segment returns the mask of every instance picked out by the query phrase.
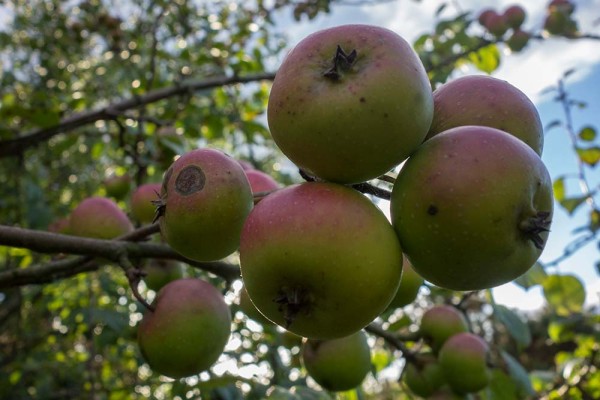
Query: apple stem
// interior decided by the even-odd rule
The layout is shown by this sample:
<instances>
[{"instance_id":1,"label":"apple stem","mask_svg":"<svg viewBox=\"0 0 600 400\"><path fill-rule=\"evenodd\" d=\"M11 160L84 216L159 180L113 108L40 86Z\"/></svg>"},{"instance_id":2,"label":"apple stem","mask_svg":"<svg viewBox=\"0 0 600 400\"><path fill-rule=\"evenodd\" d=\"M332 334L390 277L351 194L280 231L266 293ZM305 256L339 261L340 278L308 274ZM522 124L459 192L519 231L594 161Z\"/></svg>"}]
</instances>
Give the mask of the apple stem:
<instances>
[{"instance_id":1,"label":"apple stem","mask_svg":"<svg viewBox=\"0 0 600 400\"><path fill-rule=\"evenodd\" d=\"M308 292L302 287L295 286L294 288L284 287L280 289L277 296L274 301L279 304L278 310L283 313L284 320L286 325L285 328L289 328L298 314L302 311L307 311L310 301Z\"/></svg>"},{"instance_id":2,"label":"apple stem","mask_svg":"<svg viewBox=\"0 0 600 400\"><path fill-rule=\"evenodd\" d=\"M155 223L159 218L165 214L166 208L166 204L165 202L159 193L155 191L156 194L158 198L156 200L152 200L151 203L156 207L154 217L151 223Z\"/></svg>"},{"instance_id":3,"label":"apple stem","mask_svg":"<svg viewBox=\"0 0 600 400\"><path fill-rule=\"evenodd\" d=\"M540 234L544 232L549 232L549 228L551 224L550 212L544 211L539 211L535 216L527 218L521 222L519 227L522 232L532 241L537 249L541 250L544 248L545 242Z\"/></svg>"},{"instance_id":4,"label":"apple stem","mask_svg":"<svg viewBox=\"0 0 600 400\"><path fill-rule=\"evenodd\" d=\"M323 76L333 81L339 81L342 75L341 72L349 71L356 61L357 55L355 48L348 54L347 54L338 43L335 54L333 58L333 66L324 73Z\"/></svg>"}]
</instances>

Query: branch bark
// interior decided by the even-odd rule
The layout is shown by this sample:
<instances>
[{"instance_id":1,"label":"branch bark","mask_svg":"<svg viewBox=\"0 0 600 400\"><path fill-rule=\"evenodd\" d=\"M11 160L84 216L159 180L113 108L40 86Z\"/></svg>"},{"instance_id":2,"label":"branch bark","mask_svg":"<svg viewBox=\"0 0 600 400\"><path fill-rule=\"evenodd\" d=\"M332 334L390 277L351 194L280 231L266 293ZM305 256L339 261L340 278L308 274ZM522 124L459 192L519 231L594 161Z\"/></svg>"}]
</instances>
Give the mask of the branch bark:
<instances>
[{"instance_id":1,"label":"branch bark","mask_svg":"<svg viewBox=\"0 0 600 400\"><path fill-rule=\"evenodd\" d=\"M266 80L273 80L275 73L266 73L244 76L226 76L197 81L191 81L169 87L157 89L140 96L135 96L109 105L100 109L87 111L64 118L55 126L28 132L17 138L8 140L0 141L0 157L19 156L27 149L48 140L57 135L100 120L112 119L116 116L131 109L156 102L164 99L183 94L228 85Z\"/></svg>"}]
</instances>

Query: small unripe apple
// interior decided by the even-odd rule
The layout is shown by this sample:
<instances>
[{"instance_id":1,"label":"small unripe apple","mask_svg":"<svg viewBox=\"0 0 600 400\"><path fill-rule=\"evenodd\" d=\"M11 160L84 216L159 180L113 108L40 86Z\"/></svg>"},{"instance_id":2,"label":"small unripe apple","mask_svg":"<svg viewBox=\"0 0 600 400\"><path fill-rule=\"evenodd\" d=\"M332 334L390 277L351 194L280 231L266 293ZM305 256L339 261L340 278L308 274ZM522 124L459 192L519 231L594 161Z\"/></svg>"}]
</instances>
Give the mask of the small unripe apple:
<instances>
[{"instance_id":1,"label":"small unripe apple","mask_svg":"<svg viewBox=\"0 0 600 400\"><path fill-rule=\"evenodd\" d=\"M533 102L518 88L506 81L485 75L469 75L450 81L436 89L433 95L435 107L433 121L426 139L428 139L441 132L455 127L467 125L481 125L499 129L509 133L527 143L538 155L542 155L543 145L543 128L539 114Z\"/></svg>"},{"instance_id":2,"label":"small unripe apple","mask_svg":"<svg viewBox=\"0 0 600 400\"><path fill-rule=\"evenodd\" d=\"M417 296L420 288L424 282L424 279L415 271L407 258L403 256L403 269L402 278L398 289L388 308L398 308L403 307L413 302Z\"/></svg>"},{"instance_id":3,"label":"small unripe apple","mask_svg":"<svg viewBox=\"0 0 600 400\"><path fill-rule=\"evenodd\" d=\"M257 170L246 170L245 172L251 187L253 193L269 192L280 188L279 183L269 175L261 171Z\"/></svg>"},{"instance_id":4,"label":"small unripe apple","mask_svg":"<svg viewBox=\"0 0 600 400\"><path fill-rule=\"evenodd\" d=\"M268 123L274 141L288 158L302 169L325 180L342 183L355 183L373 179L385 173L408 157L422 141L431 122L433 107L430 84L425 70L419 58L408 42L391 30L375 26L357 24L339 26L319 31L307 36L290 51L277 72L269 97L268 112Z\"/></svg>"},{"instance_id":5,"label":"small unripe apple","mask_svg":"<svg viewBox=\"0 0 600 400\"><path fill-rule=\"evenodd\" d=\"M499 38L501 37L508 31L509 27L505 18L503 14L492 14L486 17L484 26L490 33Z\"/></svg>"},{"instance_id":6,"label":"small unripe apple","mask_svg":"<svg viewBox=\"0 0 600 400\"><path fill-rule=\"evenodd\" d=\"M112 174L103 181L107 196L115 198L117 200L122 200L129 193L131 185L131 180L130 176L125 174L123 175Z\"/></svg>"},{"instance_id":7,"label":"small unripe apple","mask_svg":"<svg viewBox=\"0 0 600 400\"><path fill-rule=\"evenodd\" d=\"M131 212L134 219L143 224L150 223L155 219L157 207L154 202L160 200L161 184L159 183L146 183L148 184L143 184L134 190L131 197Z\"/></svg>"},{"instance_id":8,"label":"small unripe apple","mask_svg":"<svg viewBox=\"0 0 600 400\"><path fill-rule=\"evenodd\" d=\"M501 130L482 126L462 126L440 133L424 143L403 166L393 187L390 207L392 220L404 252L418 273L433 284L452 290L476 290L494 287L512 281L527 271L539 258L547 240L553 213L552 180L544 164L537 154L522 141Z\"/></svg>"},{"instance_id":9,"label":"small unripe apple","mask_svg":"<svg viewBox=\"0 0 600 400\"><path fill-rule=\"evenodd\" d=\"M125 234L133 230L133 225L127 216L118 206L113 200L102 197L91 197L82 201L72 212L70 218L70 233L73 235L101 239L112 239Z\"/></svg>"},{"instance_id":10,"label":"small unripe apple","mask_svg":"<svg viewBox=\"0 0 600 400\"><path fill-rule=\"evenodd\" d=\"M426 353L417 355L415 360L407 360L406 368L403 374L404 381L411 391L415 394L427 398L444 385L445 381L442 371L435 355Z\"/></svg>"},{"instance_id":11,"label":"small unripe apple","mask_svg":"<svg viewBox=\"0 0 600 400\"><path fill-rule=\"evenodd\" d=\"M438 360L445 379L454 391L460 393L471 393L476 392L486 387L490 381L490 372L487 364L487 360L489 349L487 343L480 337L469 332L463 332L450 337L445 343L440 350Z\"/></svg>"},{"instance_id":12,"label":"small unripe apple","mask_svg":"<svg viewBox=\"0 0 600 400\"><path fill-rule=\"evenodd\" d=\"M430 346L436 354L448 338L458 333L468 331L468 324L464 315L454 307L449 305L437 305L427 310L422 316L419 327L419 334Z\"/></svg>"},{"instance_id":13,"label":"small unripe apple","mask_svg":"<svg viewBox=\"0 0 600 400\"><path fill-rule=\"evenodd\" d=\"M142 268L146 274L143 279L147 287L153 291L157 292L168 283L175 280L183 278L183 268L179 262L172 260L167 260L151 259Z\"/></svg>"},{"instance_id":14,"label":"small unripe apple","mask_svg":"<svg viewBox=\"0 0 600 400\"><path fill-rule=\"evenodd\" d=\"M554 11L558 11L567 15L569 15L573 13L575 9L575 4L573 1L569 0L553 0L548 4L548 9L550 12Z\"/></svg>"},{"instance_id":15,"label":"small unripe apple","mask_svg":"<svg viewBox=\"0 0 600 400\"><path fill-rule=\"evenodd\" d=\"M477 19L480 25L481 25L485 27L486 25L487 20L489 17L494 15L498 15L497 11L493 9L489 8L482 10L479 14Z\"/></svg>"},{"instance_id":16,"label":"small unripe apple","mask_svg":"<svg viewBox=\"0 0 600 400\"><path fill-rule=\"evenodd\" d=\"M204 148L188 152L175 161L164 176L161 192L161 198L158 210L160 229L165 241L176 251L184 256L197 261L214 261L228 256L239 247L240 233L245 220L253 206L253 198L250 186L243 169L236 160L215 149Z\"/></svg>"},{"instance_id":17,"label":"small unripe apple","mask_svg":"<svg viewBox=\"0 0 600 400\"><path fill-rule=\"evenodd\" d=\"M142 355L154 371L172 378L180 378L194 375L206 370L215 363L223 351L230 335L231 316L229 308L220 292L207 282L193 278L186 278L170 282L159 291L153 303L154 311L146 311L139 326L138 333L138 342Z\"/></svg>"},{"instance_id":18,"label":"small unripe apple","mask_svg":"<svg viewBox=\"0 0 600 400\"><path fill-rule=\"evenodd\" d=\"M303 363L309 375L326 390L333 391L343 391L352 389L360 385L371 368L370 350L366 336L363 331L359 331L349 336L330 340L316 340L308 339L303 343L301 354Z\"/></svg>"},{"instance_id":19,"label":"small unripe apple","mask_svg":"<svg viewBox=\"0 0 600 400\"><path fill-rule=\"evenodd\" d=\"M506 40L506 44L507 44L511 51L516 52L520 51L527 46L531 37L530 33L519 29L515 29L511 36Z\"/></svg>"},{"instance_id":20,"label":"small unripe apple","mask_svg":"<svg viewBox=\"0 0 600 400\"><path fill-rule=\"evenodd\" d=\"M369 199L354 189L338 184L319 182L308 182L278 190L261 200L248 216L242 232L240 248L240 263L244 285L255 306L270 320L300 336L318 339L330 339L346 336L363 328L377 317L389 304L398 288L402 272L402 250L392 228L385 216Z\"/></svg>"},{"instance_id":21,"label":"small unripe apple","mask_svg":"<svg viewBox=\"0 0 600 400\"><path fill-rule=\"evenodd\" d=\"M520 28L524 21L526 17L526 13L522 6L518 5L511 5L505 9L504 13L504 17L506 22L509 27L515 29Z\"/></svg>"}]
</instances>

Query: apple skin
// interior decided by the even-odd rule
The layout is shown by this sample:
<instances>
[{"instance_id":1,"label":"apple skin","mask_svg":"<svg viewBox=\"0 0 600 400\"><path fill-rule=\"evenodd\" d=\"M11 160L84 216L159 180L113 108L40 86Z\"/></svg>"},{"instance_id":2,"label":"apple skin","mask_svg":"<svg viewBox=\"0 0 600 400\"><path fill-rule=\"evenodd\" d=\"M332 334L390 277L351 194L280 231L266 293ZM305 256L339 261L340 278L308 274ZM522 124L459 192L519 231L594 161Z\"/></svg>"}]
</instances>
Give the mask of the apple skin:
<instances>
[{"instance_id":1,"label":"apple skin","mask_svg":"<svg viewBox=\"0 0 600 400\"><path fill-rule=\"evenodd\" d=\"M552 182L544 163L530 147L506 132L483 126L462 126L445 131L428 140L404 165L393 187L390 208L392 220L404 252L419 275L437 286L453 290L476 290L490 288L509 282L527 271L540 256L547 239L553 212Z\"/></svg>"},{"instance_id":2,"label":"apple skin","mask_svg":"<svg viewBox=\"0 0 600 400\"><path fill-rule=\"evenodd\" d=\"M514 52L519 52L527 46L531 37L530 33L519 29L515 29L511 35L506 41L506 43L510 49Z\"/></svg>"},{"instance_id":3,"label":"apple skin","mask_svg":"<svg viewBox=\"0 0 600 400\"><path fill-rule=\"evenodd\" d=\"M426 139L430 139L437 134L454 127L469 125L478 125L487 126L505 131L522 140L530 146L538 155L542 154L544 137L543 128L539 114L533 102L520 90L506 81L484 75L470 75L455 79L437 88L433 93L434 103L434 117Z\"/></svg>"},{"instance_id":4,"label":"apple skin","mask_svg":"<svg viewBox=\"0 0 600 400\"><path fill-rule=\"evenodd\" d=\"M308 339L304 341L301 351L302 361L309 375L326 390L333 391L345 391L356 387L361 384L367 374L371 369L371 361L370 350L365 333L361 330L351 335L333 340L316 340Z\"/></svg>"},{"instance_id":5,"label":"apple skin","mask_svg":"<svg viewBox=\"0 0 600 400\"><path fill-rule=\"evenodd\" d=\"M300 336L317 339L331 339L346 336L361 329L374 320L388 305L397 291L402 273L402 253L400 245L389 222L381 211L369 199L353 189L340 185L322 182L308 182L302 184L289 186L271 194L259 202L248 216L241 235L240 262L244 284L253 303L268 319Z\"/></svg>"},{"instance_id":6,"label":"apple skin","mask_svg":"<svg viewBox=\"0 0 600 400\"><path fill-rule=\"evenodd\" d=\"M503 14L499 14L491 14L485 18L485 22L484 26L490 33L499 38L501 38L508 31L509 27L505 18Z\"/></svg>"},{"instance_id":7,"label":"apple skin","mask_svg":"<svg viewBox=\"0 0 600 400\"><path fill-rule=\"evenodd\" d=\"M327 181L342 183L356 183L372 179L385 173L408 157L423 140L430 125L433 112L432 91L425 69L409 43L392 31L380 27L356 24L339 26L319 31L307 36L288 53L277 73L270 93L267 112L269 126L273 139L285 155L299 167ZM347 55L356 50L356 60L333 77L326 73L332 69L338 44Z\"/></svg>"},{"instance_id":8,"label":"apple skin","mask_svg":"<svg viewBox=\"0 0 600 400\"><path fill-rule=\"evenodd\" d=\"M131 195L131 212L134 219L143 224L151 223L154 220L157 206L152 202L160 199L161 185L160 183L149 183L138 186Z\"/></svg>"},{"instance_id":9,"label":"apple skin","mask_svg":"<svg viewBox=\"0 0 600 400\"><path fill-rule=\"evenodd\" d=\"M279 183L269 175L261 171L257 170L245 170L246 175L253 193L267 192L279 189L280 187Z\"/></svg>"},{"instance_id":10,"label":"apple skin","mask_svg":"<svg viewBox=\"0 0 600 400\"><path fill-rule=\"evenodd\" d=\"M398 289L388 308L398 308L403 307L411 303L415 300L424 281L424 279L415 271L407 258L403 255L403 269L402 278Z\"/></svg>"},{"instance_id":11,"label":"apple skin","mask_svg":"<svg viewBox=\"0 0 600 400\"><path fill-rule=\"evenodd\" d=\"M454 307L449 305L438 305L426 310L421 319L419 327L419 334L431 347L433 352L437 354L442 346L448 338L458 333L468 331L468 324L466 319L462 313Z\"/></svg>"},{"instance_id":12,"label":"apple skin","mask_svg":"<svg viewBox=\"0 0 600 400\"><path fill-rule=\"evenodd\" d=\"M407 361L406 368L403 374L405 383L413 393L419 396L428 398L430 396L444 385L445 381L442 371L435 355L428 353L417 355L416 362Z\"/></svg>"},{"instance_id":13,"label":"apple skin","mask_svg":"<svg viewBox=\"0 0 600 400\"><path fill-rule=\"evenodd\" d=\"M143 279L147 287L153 291L157 292L168 283L175 280L183 278L183 268L179 262L172 260L164 260L154 259L149 261L143 266L143 270L146 274Z\"/></svg>"},{"instance_id":14,"label":"apple skin","mask_svg":"<svg viewBox=\"0 0 600 400\"><path fill-rule=\"evenodd\" d=\"M239 305L242 312L249 318L261 324L272 325L274 324L264 316L260 312L254 305L251 300L244 286L239 292Z\"/></svg>"},{"instance_id":15,"label":"apple skin","mask_svg":"<svg viewBox=\"0 0 600 400\"><path fill-rule=\"evenodd\" d=\"M62 234L70 234L70 216L66 216L68 217L59 218L55 220L49 224L47 230L50 232Z\"/></svg>"},{"instance_id":16,"label":"apple skin","mask_svg":"<svg viewBox=\"0 0 600 400\"><path fill-rule=\"evenodd\" d=\"M118 206L114 201L108 198L100 197L91 197L84 200L73 210L69 219L69 232L73 235L101 239L112 239L125 234L133 230L133 225L127 216Z\"/></svg>"},{"instance_id":17,"label":"apple skin","mask_svg":"<svg viewBox=\"0 0 600 400\"><path fill-rule=\"evenodd\" d=\"M196 261L213 261L224 258L234 252L239 247L240 233L245 220L253 206L253 198L250 186L243 169L237 161L216 149L202 148L186 153L174 162L165 175L161 191L161 200L162 204L159 208L159 220L161 232L166 242L176 251L182 255Z\"/></svg>"},{"instance_id":18,"label":"apple skin","mask_svg":"<svg viewBox=\"0 0 600 400\"><path fill-rule=\"evenodd\" d=\"M107 196L115 198L117 200L122 200L129 193L131 185L131 179L129 175L119 175L113 174L106 178L103 183L106 191Z\"/></svg>"},{"instance_id":19,"label":"apple skin","mask_svg":"<svg viewBox=\"0 0 600 400\"><path fill-rule=\"evenodd\" d=\"M194 278L186 278L170 282L159 291L153 303L155 311L146 311L139 326L138 333L138 343L143 356L153 370L163 375L176 379L197 374L207 369L217 361L229 339L231 327L231 316L229 308L220 292L206 281Z\"/></svg>"},{"instance_id":20,"label":"apple skin","mask_svg":"<svg viewBox=\"0 0 600 400\"><path fill-rule=\"evenodd\" d=\"M504 14L504 18L508 26L514 29L520 28L524 21L526 17L526 13L522 6L518 5L511 5L505 9Z\"/></svg>"},{"instance_id":21,"label":"apple skin","mask_svg":"<svg viewBox=\"0 0 600 400\"><path fill-rule=\"evenodd\" d=\"M486 387L490 381L490 372L487 366L487 359L489 351L488 345L483 339L476 335L469 332L463 332L450 337L441 348L438 359L442 371L445 378L452 390L458 393L474 393Z\"/></svg>"},{"instance_id":22,"label":"apple skin","mask_svg":"<svg viewBox=\"0 0 600 400\"><path fill-rule=\"evenodd\" d=\"M481 25L485 27L486 26L486 22L489 17L494 15L498 15L497 11L488 7L480 12L477 19L480 25Z\"/></svg>"}]
</instances>

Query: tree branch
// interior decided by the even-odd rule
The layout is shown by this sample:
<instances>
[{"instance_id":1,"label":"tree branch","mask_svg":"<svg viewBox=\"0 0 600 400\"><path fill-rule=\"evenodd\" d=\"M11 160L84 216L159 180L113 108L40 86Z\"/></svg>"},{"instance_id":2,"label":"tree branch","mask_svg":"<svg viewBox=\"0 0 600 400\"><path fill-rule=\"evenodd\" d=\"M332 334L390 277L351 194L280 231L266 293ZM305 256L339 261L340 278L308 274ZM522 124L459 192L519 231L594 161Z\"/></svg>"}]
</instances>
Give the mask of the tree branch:
<instances>
[{"instance_id":1,"label":"tree branch","mask_svg":"<svg viewBox=\"0 0 600 400\"><path fill-rule=\"evenodd\" d=\"M100 109L87 111L65 118L56 125L46 128L28 132L17 138L8 140L0 141L0 157L19 156L28 148L50 139L54 136L100 120L114 119L115 115L140 106L150 104L168 98L190 92L203 90L228 85L274 79L274 73L262 73L243 77L237 76L226 76L197 81L189 81L174 86L157 89L140 96L135 96L109 105Z\"/></svg>"}]
</instances>

